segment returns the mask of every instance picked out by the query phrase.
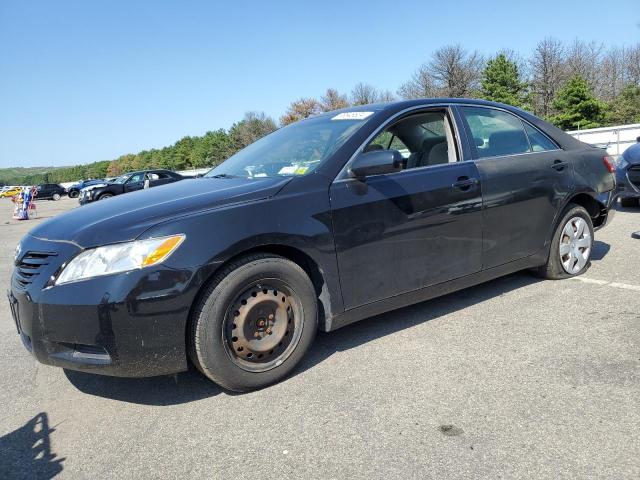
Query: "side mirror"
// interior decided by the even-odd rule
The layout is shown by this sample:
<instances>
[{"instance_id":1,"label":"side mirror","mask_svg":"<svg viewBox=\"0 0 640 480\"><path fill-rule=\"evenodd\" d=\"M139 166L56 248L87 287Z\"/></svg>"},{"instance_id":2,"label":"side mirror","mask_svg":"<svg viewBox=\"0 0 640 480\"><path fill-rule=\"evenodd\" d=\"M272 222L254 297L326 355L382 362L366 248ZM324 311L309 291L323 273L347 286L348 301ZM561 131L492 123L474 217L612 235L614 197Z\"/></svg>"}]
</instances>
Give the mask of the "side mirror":
<instances>
[{"instance_id":1,"label":"side mirror","mask_svg":"<svg viewBox=\"0 0 640 480\"><path fill-rule=\"evenodd\" d=\"M349 174L354 178L363 179L368 176L393 173L401 170L404 159L401 153L396 150L375 150L368 152L362 153L355 158L349 169Z\"/></svg>"}]
</instances>

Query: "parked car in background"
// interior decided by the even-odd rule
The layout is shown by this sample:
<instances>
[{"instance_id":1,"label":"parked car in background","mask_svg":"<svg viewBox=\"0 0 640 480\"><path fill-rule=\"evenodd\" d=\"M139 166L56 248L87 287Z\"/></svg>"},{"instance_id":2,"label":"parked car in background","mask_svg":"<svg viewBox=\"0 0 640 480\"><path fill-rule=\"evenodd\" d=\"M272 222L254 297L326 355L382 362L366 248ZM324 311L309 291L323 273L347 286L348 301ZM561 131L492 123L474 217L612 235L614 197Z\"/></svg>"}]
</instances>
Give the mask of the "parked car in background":
<instances>
[{"instance_id":1,"label":"parked car in background","mask_svg":"<svg viewBox=\"0 0 640 480\"><path fill-rule=\"evenodd\" d=\"M41 184L36 186L37 192L36 200L44 200L48 199L56 201L61 199L60 198L67 193L66 189L62 185L50 183Z\"/></svg>"},{"instance_id":2,"label":"parked car in background","mask_svg":"<svg viewBox=\"0 0 640 480\"><path fill-rule=\"evenodd\" d=\"M185 179L181 175L168 170L156 169L125 173L111 182L103 182L83 188L80 192L79 201L81 205L93 202L99 200L104 200L114 196L138 190L144 189L145 185L145 181L149 181L149 187L154 187L179 181Z\"/></svg>"},{"instance_id":3,"label":"parked car in background","mask_svg":"<svg viewBox=\"0 0 640 480\"><path fill-rule=\"evenodd\" d=\"M12 197L16 195L21 191L22 187L18 186L4 186L0 191L0 198L7 198Z\"/></svg>"},{"instance_id":4,"label":"parked car in background","mask_svg":"<svg viewBox=\"0 0 640 480\"><path fill-rule=\"evenodd\" d=\"M312 343L317 329L330 331L362 319L529 268L545 279L565 279L584 273L590 266L595 231L605 226L614 215L615 167L605 151L585 144L527 112L506 105L470 99L423 99L357 107L323 114L288 125L246 147L201 178L187 180L70 211L36 226L18 245L9 298L23 344L41 362L70 369L121 376L163 375L187 370L189 359L206 376L229 390L244 391L263 387L284 378L298 364ZM132 180L141 182L146 171L124 175L118 185L123 188Z\"/></svg>"},{"instance_id":5,"label":"parked car in background","mask_svg":"<svg viewBox=\"0 0 640 480\"><path fill-rule=\"evenodd\" d=\"M622 155L618 158L617 179L618 188L621 205L624 207L636 207L640 206L640 138L638 143L626 149Z\"/></svg>"},{"instance_id":6,"label":"parked car in background","mask_svg":"<svg viewBox=\"0 0 640 480\"><path fill-rule=\"evenodd\" d=\"M67 189L67 193L70 198L76 198L80 195L80 190L84 188L89 186L94 185L101 183L105 183L107 181L104 179L92 179L88 180L83 180L71 186Z\"/></svg>"}]
</instances>

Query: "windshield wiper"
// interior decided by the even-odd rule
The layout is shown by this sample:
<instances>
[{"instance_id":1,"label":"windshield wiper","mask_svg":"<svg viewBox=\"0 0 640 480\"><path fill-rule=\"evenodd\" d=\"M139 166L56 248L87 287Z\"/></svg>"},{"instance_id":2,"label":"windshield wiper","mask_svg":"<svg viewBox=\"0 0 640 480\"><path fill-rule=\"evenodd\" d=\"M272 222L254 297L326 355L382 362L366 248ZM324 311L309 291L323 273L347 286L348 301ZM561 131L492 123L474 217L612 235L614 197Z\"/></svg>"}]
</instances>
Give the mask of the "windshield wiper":
<instances>
[{"instance_id":1,"label":"windshield wiper","mask_svg":"<svg viewBox=\"0 0 640 480\"><path fill-rule=\"evenodd\" d=\"M240 177L236 175L232 175L224 173L220 173L222 174L213 175L207 178L227 178L225 179L234 178L240 178Z\"/></svg>"}]
</instances>

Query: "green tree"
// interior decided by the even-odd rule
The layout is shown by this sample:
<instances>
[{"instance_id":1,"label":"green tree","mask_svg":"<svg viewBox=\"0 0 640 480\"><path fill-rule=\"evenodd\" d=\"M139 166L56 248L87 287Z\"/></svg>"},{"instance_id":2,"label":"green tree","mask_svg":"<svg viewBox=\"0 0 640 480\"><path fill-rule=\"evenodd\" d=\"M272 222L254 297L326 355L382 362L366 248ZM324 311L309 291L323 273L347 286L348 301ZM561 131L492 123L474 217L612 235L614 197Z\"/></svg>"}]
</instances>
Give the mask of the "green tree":
<instances>
[{"instance_id":1,"label":"green tree","mask_svg":"<svg viewBox=\"0 0 640 480\"><path fill-rule=\"evenodd\" d=\"M635 123L640 123L640 87L633 85L626 85L622 90L618 96L614 98L607 113L607 120L609 124L617 125Z\"/></svg>"},{"instance_id":2,"label":"green tree","mask_svg":"<svg viewBox=\"0 0 640 480\"><path fill-rule=\"evenodd\" d=\"M229 131L232 145L234 152L247 146L262 137L276 130L277 126L274 120L263 112L247 112L242 120L234 124Z\"/></svg>"},{"instance_id":3,"label":"green tree","mask_svg":"<svg viewBox=\"0 0 640 480\"><path fill-rule=\"evenodd\" d=\"M515 106L520 107L524 106L526 102L526 83L521 81L520 73L517 64L508 58L504 53L500 53L494 58L488 61L483 73L483 77L481 83L482 98Z\"/></svg>"},{"instance_id":4,"label":"green tree","mask_svg":"<svg viewBox=\"0 0 640 480\"><path fill-rule=\"evenodd\" d=\"M577 76L572 76L558 92L553 102L553 107L558 113L550 118L550 121L560 128L567 130L576 129L594 128L602 126L604 119L605 107L593 94L591 88L584 78Z\"/></svg>"}]
</instances>

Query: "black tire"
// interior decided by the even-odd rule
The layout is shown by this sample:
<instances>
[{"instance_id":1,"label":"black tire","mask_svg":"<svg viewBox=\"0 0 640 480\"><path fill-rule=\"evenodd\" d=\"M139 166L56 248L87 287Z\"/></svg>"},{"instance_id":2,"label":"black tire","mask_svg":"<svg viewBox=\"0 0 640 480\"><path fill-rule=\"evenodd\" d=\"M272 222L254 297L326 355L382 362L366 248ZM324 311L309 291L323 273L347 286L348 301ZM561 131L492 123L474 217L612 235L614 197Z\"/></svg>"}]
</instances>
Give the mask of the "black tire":
<instances>
[{"instance_id":1,"label":"black tire","mask_svg":"<svg viewBox=\"0 0 640 480\"><path fill-rule=\"evenodd\" d=\"M77 198L79 195L79 191L75 190L72 190L68 192L69 199L70 198Z\"/></svg>"},{"instance_id":2,"label":"black tire","mask_svg":"<svg viewBox=\"0 0 640 480\"><path fill-rule=\"evenodd\" d=\"M189 354L192 361L203 374L226 389L241 392L262 388L283 379L300 361L312 343L317 330L317 298L313 284L303 269L289 259L269 254L254 254L233 262L217 274L201 296L193 311L188 332ZM273 330L259 333L250 329L257 328L258 320L248 320L250 314L258 309L263 318L267 316L261 309L270 302L280 308L280 301L284 302L287 296L287 312L291 312L289 316L269 314ZM268 345L272 342L282 340L270 352L264 352L264 360L258 360L258 353L250 360L252 346L239 353L242 347L234 348L241 342L246 341L252 331L259 338L250 340L252 345ZM279 285L280 291L276 288L266 288L266 285ZM247 310L242 314L239 299ZM237 327L236 323L242 322L243 327ZM276 330L284 321L284 327Z\"/></svg>"},{"instance_id":3,"label":"black tire","mask_svg":"<svg viewBox=\"0 0 640 480\"><path fill-rule=\"evenodd\" d=\"M620 199L620 203L622 207L628 208L632 208L640 206L640 199L633 197L624 197Z\"/></svg>"},{"instance_id":4,"label":"black tire","mask_svg":"<svg viewBox=\"0 0 640 480\"><path fill-rule=\"evenodd\" d=\"M98 197L98 200L105 200L113 197L113 194L109 193L104 193Z\"/></svg>"},{"instance_id":5,"label":"black tire","mask_svg":"<svg viewBox=\"0 0 640 480\"><path fill-rule=\"evenodd\" d=\"M546 264L533 271L534 273L542 278L555 280L564 279L580 275L587 271L591 264L590 260L593 249L594 232L592 220L588 213L583 207L576 204L569 204L566 208L553 234L549 256ZM572 219L580 216L586 223L588 228L591 243L589 249L587 261L579 271L572 273L567 272L562 264L560 252L560 243L563 238L563 232L568 222Z\"/></svg>"}]
</instances>

